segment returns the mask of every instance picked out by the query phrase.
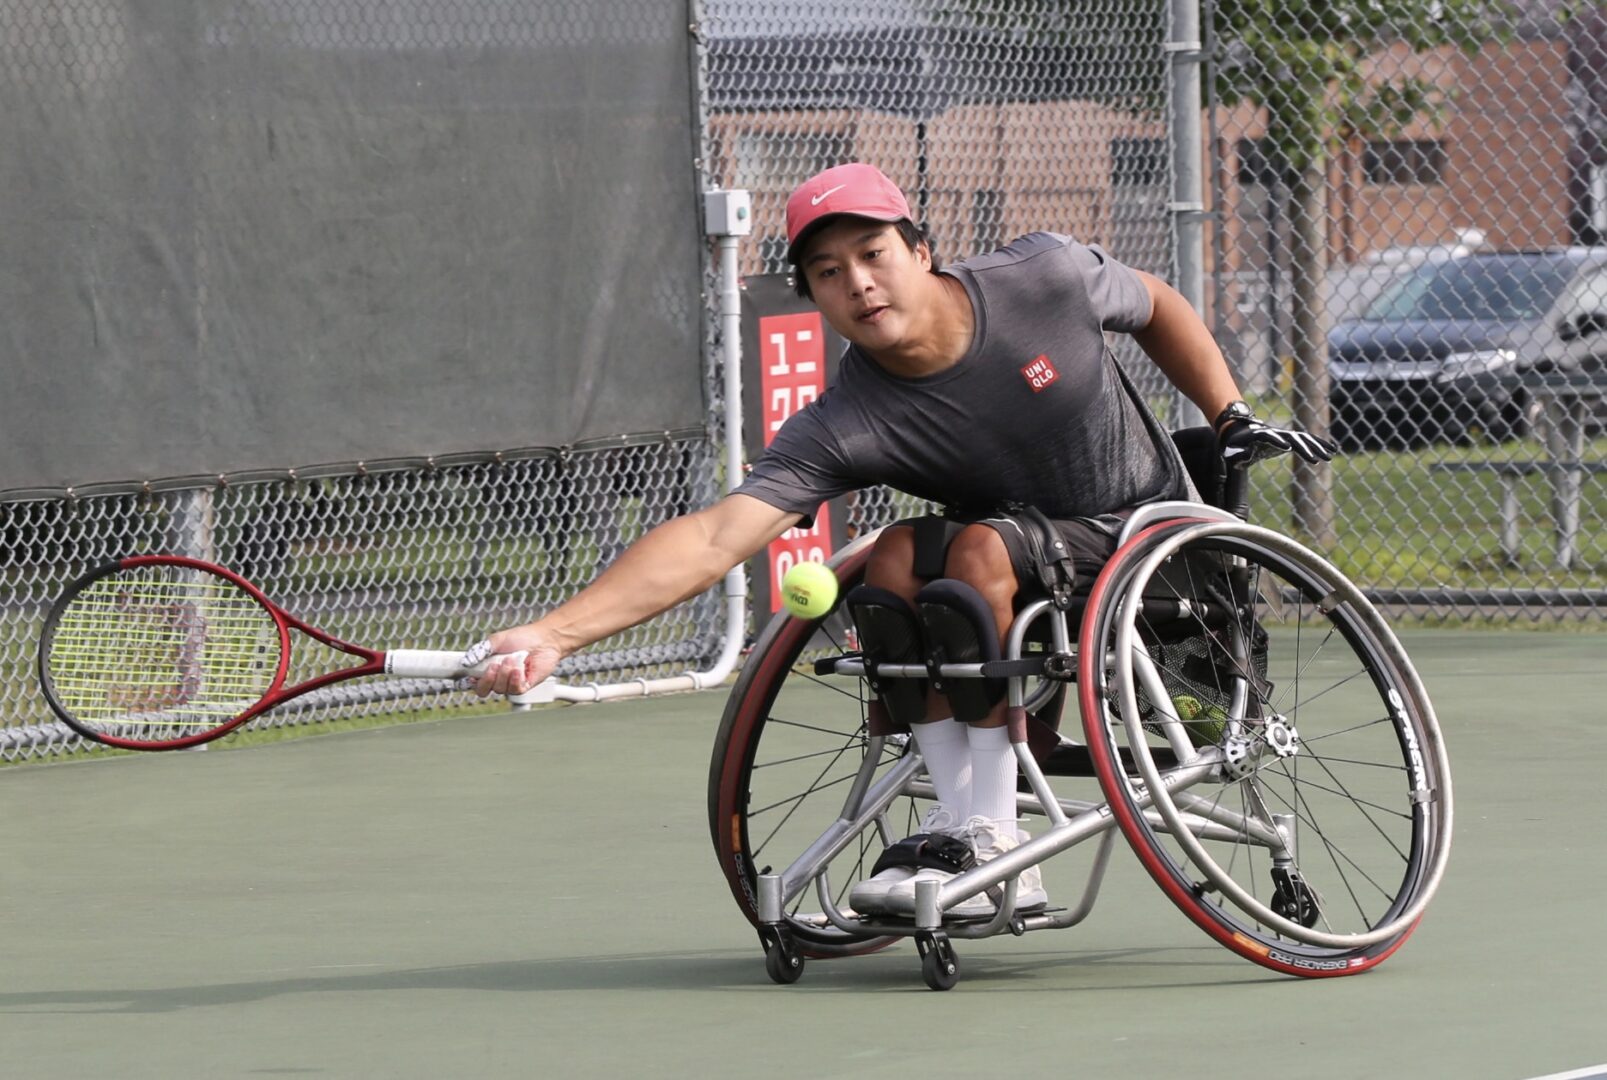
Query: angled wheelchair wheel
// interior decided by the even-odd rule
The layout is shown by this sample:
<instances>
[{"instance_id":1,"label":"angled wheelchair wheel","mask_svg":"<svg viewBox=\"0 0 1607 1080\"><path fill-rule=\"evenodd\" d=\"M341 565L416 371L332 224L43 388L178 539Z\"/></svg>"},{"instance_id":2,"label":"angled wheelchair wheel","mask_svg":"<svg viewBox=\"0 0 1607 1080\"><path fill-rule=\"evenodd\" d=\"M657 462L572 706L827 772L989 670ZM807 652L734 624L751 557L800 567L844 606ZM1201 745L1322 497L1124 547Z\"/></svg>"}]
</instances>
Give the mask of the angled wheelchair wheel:
<instances>
[{"instance_id":1,"label":"angled wheelchair wheel","mask_svg":"<svg viewBox=\"0 0 1607 1080\"><path fill-rule=\"evenodd\" d=\"M710 828L716 855L740 910L758 926L756 877L768 869L781 875L839 818L866 755L876 751L878 778L900 765L908 741L896 738L877 745L868 732L866 692L860 680L814 674L815 660L852 651L851 623L842 607L815 623L778 614L765 628L730 695L713 749L709 785ZM927 804L901 793L871 826L842 840L827 874L832 902L843 909L850 888L868 874L885 845L915 830ZM885 947L898 939L852 934L832 925L822 912L814 884L785 904L784 917L801 951L812 957L853 955ZM834 562L842 593L860 582L870 551L867 538Z\"/></svg>"},{"instance_id":2,"label":"angled wheelchair wheel","mask_svg":"<svg viewBox=\"0 0 1607 1080\"><path fill-rule=\"evenodd\" d=\"M1178 907L1224 946L1265 967L1300 976L1352 975L1380 963L1409 937L1441 878L1449 850L1452 800L1448 761L1431 705L1408 659L1382 618L1357 589L1321 557L1284 536L1242 523L1170 522L1140 533L1113 556L1093 588L1082 629L1079 680L1081 710L1095 768L1118 823L1146 869Z\"/></svg>"}]
</instances>

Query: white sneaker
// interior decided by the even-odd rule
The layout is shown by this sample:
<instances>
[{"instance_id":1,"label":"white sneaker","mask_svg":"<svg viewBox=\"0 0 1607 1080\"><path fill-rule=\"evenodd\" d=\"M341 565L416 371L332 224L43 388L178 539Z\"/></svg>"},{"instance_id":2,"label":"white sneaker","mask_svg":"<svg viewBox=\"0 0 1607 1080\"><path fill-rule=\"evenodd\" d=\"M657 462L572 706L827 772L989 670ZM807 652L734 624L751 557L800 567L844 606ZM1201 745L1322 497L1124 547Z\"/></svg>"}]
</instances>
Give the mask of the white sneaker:
<instances>
[{"instance_id":1,"label":"white sneaker","mask_svg":"<svg viewBox=\"0 0 1607 1080\"><path fill-rule=\"evenodd\" d=\"M1001 822L977 816L968 819L960 833L971 843L979 865L1017 847L1022 840L1030 839L1029 835L1016 829L1013 822ZM957 874L935 869L922 869L891 885L883 901L886 910L893 913L913 916L915 912L915 883L920 880L934 880L942 884L954 878ZM1036 910L1048 906L1038 867L1034 865L1019 874L1014 911L1021 912ZM944 917L963 919L992 918L999 909L987 890L944 911Z\"/></svg>"},{"instance_id":2,"label":"white sneaker","mask_svg":"<svg viewBox=\"0 0 1607 1080\"><path fill-rule=\"evenodd\" d=\"M891 867L855 884L849 894L849 902L854 911L861 913L880 913L888 911L887 898L889 892L914 878L918 872L914 867ZM937 833L960 836L964 827L956 816L940 804L935 804L925 815L917 833ZM913 885L910 894L913 899Z\"/></svg>"},{"instance_id":3,"label":"white sneaker","mask_svg":"<svg viewBox=\"0 0 1607 1080\"><path fill-rule=\"evenodd\" d=\"M1013 821L997 821L981 817L972 817L965 826L972 840L978 863L984 863L1019 846L1023 842L1031 839L1030 834L1016 827ZM1048 905L1047 895L1043 887L1039 866L1034 864L1021 872L1017 880L1015 911L1019 912L1037 910Z\"/></svg>"}]
</instances>

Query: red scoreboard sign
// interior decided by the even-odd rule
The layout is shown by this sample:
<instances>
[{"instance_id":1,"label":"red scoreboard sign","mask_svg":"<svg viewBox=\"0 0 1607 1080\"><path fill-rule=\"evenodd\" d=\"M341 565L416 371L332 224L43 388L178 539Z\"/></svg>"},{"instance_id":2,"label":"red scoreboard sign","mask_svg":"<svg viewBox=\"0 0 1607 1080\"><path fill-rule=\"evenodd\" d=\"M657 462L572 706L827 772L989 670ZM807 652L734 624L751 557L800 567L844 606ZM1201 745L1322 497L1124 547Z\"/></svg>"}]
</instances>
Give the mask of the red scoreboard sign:
<instances>
[{"instance_id":1,"label":"red scoreboard sign","mask_svg":"<svg viewBox=\"0 0 1607 1080\"><path fill-rule=\"evenodd\" d=\"M767 448L787 419L823 393L826 385L825 334L820 313L810 311L801 313L761 316L758 321L758 333L763 444ZM791 567L802 561L825 562L832 551L829 503L820 505L812 527L790 529L768 546L770 611L774 613L780 606L780 580Z\"/></svg>"}]
</instances>

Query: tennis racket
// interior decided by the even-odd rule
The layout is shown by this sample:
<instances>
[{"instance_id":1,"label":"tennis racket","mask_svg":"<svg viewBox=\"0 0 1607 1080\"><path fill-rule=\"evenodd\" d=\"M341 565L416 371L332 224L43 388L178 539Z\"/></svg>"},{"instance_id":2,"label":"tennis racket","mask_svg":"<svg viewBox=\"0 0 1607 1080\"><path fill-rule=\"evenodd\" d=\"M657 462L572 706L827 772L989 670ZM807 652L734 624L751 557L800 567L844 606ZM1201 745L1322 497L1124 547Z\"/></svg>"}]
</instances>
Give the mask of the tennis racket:
<instances>
[{"instance_id":1,"label":"tennis racket","mask_svg":"<svg viewBox=\"0 0 1607 1080\"><path fill-rule=\"evenodd\" d=\"M55 713L80 735L111 746L137 750L181 749L216 739L282 703L342 681L376 675L451 680L480 673L486 665L463 668L461 651L376 650L345 642L311 626L274 605L257 587L225 568L184 556L134 556L96 568L73 583L50 611L39 643L38 672L44 696ZM361 662L285 686L292 659L292 629Z\"/></svg>"}]
</instances>

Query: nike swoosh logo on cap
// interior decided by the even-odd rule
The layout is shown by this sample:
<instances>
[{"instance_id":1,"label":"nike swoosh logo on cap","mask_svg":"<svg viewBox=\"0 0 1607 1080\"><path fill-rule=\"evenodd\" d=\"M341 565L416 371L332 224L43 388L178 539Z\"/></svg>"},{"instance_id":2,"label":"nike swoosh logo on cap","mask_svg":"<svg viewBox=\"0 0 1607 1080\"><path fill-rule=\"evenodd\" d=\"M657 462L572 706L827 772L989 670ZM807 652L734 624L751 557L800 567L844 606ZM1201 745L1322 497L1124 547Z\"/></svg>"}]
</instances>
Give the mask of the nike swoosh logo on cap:
<instances>
[{"instance_id":1,"label":"nike swoosh logo on cap","mask_svg":"<svg viewBox=\"0 0 1607 1080\"><path fill-rule=\"evenodd\" d=\"M841 190L848 185L844 184L832 188L824 192L817 196L811 197L810 203L812 207L817 206L827 198L838 191Z\"/></svg>"}]
</instances>

